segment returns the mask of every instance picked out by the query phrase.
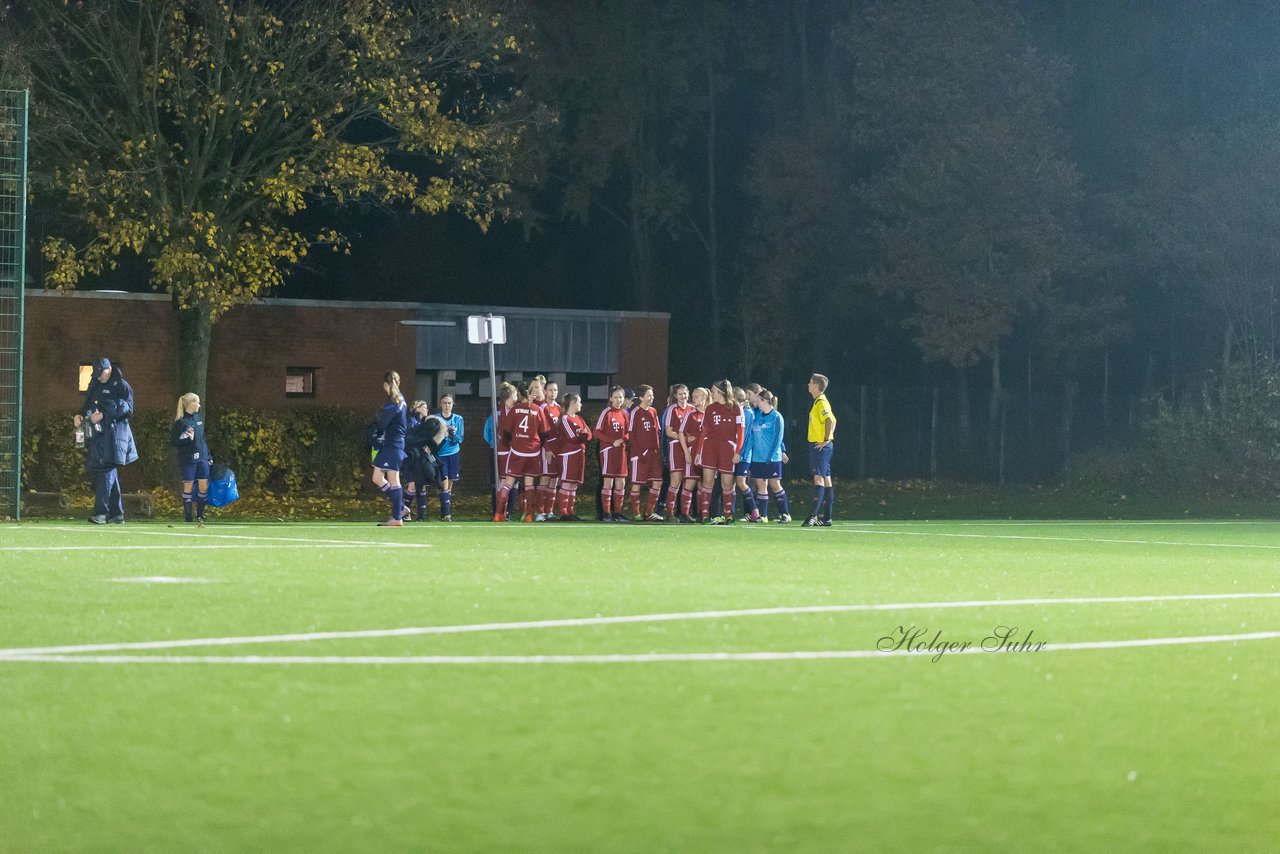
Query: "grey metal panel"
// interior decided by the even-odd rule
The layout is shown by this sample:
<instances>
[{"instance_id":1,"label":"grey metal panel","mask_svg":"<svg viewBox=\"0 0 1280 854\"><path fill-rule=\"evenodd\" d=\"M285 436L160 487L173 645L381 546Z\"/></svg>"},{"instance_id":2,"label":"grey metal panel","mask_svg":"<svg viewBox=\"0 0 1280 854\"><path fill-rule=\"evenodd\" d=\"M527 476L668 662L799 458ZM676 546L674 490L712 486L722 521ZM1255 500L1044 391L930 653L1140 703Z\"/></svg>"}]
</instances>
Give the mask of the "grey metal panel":
<instances>
[{"instance_id":1,"label":"grey metal panel","mask_svg":"<svg viewBox=\"0 0 1280 854\"><path fill-rule=\"evenodd\" d=\"M618 350L620 318L550 318L545 316L523 317L507 317L507 344L495 346L496 370L511 372L617 373L619 360ZM469 344L466 335L466 315L452 316L434 314L421 319L457 321L454 327L427 326L417 327L417 369L422 370L487 370L487 346Z\"/></svg>"}]
</instances>

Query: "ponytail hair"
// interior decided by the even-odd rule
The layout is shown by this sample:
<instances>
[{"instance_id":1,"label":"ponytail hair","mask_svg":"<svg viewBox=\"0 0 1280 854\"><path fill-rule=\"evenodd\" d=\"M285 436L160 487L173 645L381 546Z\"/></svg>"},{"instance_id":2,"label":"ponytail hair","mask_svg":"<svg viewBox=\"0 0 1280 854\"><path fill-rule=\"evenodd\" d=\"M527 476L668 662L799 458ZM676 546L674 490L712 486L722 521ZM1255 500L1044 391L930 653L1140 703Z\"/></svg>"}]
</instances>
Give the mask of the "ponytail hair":
<instances>
[{"instance_id":1,"label":"ponytail hair","mask_svg":"<svg viewBox=\"0 0 1280 854\"><path fill-rule=\"evenodd\" d=\"M401 406L405 406L405 400L400 390L400 376L395 370L389 370L384 375L383 382L388 388L388 395L390 400Z\"/></svg>"},{"instance_id":2,"label":"ponytail hair","mask_svg":"<svg viewBox=\"0 0 1280 854\"><path fill-rule=\"evenodd\" d=\"M199 402L199 396L193 392L189 392L179 397L177 403L177 408L174 421L180 420L186 415L185 406L192 401Z\"/></svg>"},{"instance_id":3,"label":"ponytail hair","mask_svg":"<svg viewBox=\"0 0 1280 854\"><path fill-rule=\"evenodd\" d=\"M774 405L776 402L772 392L766 389L761 389L759 392L757 397L759 401Z\"/></svg>"},{"instance_id":4,"label":"ponytail hair","mask_svg":"<svg viewBox=\"0 0 1280 854\"><path fill-rule=\"evenodd\" d=\"M675 404L679 390L683 389L687 391L688 389L687 385L680 383L670 385L667 401L668 405Z\"/></svg>"},{"instance_id":5,"label":"ponytail hair","mask_svg":"<svg viewBox=\"0 0 1280 854\"><path fill-rule=\"evenodd\" d=\"M730 381L726 378L712 383L712 389L718 391L724 396L726 403L735 403L735 397L734 389Z\"/></svg>"},{"instance_id":6,"label":"ponytail hair","mask_svg":"<svg viewBox=\"0 0 1280 854\"><path fill-rule=\"evenodd\" d=\"M582 400L580 394L573 392L567 392L562 396L561 401L564 408L568 409L573 402Z\"/></svg>"}]
</instances>

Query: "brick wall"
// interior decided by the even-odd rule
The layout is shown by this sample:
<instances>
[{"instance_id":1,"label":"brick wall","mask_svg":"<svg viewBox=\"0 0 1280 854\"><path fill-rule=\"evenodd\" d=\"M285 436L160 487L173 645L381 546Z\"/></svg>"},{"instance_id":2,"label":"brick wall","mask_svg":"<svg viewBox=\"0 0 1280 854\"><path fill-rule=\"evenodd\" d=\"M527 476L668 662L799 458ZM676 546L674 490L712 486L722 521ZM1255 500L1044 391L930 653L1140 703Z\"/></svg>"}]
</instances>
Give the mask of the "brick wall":
<instances>
[{"instance_id":1,"label":"brick wall","mask_svg":"<svg viewBox=\"0 0 1280 854\"><path fill-rule=\"evenodd\" d=\"M334 306L298 303L252 305L235 308L214 327L211 344L207 394L209 406L244 406L269 409L296 406L338 406L374 412L382 405L381 375L389 368L400 371L406 397L414 396L415 330L397 323L414 315L411 309ZM27 414L73 413L83 397L77 389L78 365L102 353L119 362L134 391L138 408L172 408L181 390L177 389L176 324L169 299L161 295L27 292L24 352L24 407ZM317 368L315 398L286 398L284 388L287 367Z\"/></svg>"},{"instance_id":2,"label":"brick wall","mask_svg":"<svg viewBox=\"0 0 1280 854\"><path fill-rule=\"evenodd\" d=\"M614 381L628 388L644 383L653 386L655 390L655 404L660 410L665 404L668 386L668 337L669 315L646 315L636 314L622 317L619 333L619 369Z\"/></svg>"}]
</instances>

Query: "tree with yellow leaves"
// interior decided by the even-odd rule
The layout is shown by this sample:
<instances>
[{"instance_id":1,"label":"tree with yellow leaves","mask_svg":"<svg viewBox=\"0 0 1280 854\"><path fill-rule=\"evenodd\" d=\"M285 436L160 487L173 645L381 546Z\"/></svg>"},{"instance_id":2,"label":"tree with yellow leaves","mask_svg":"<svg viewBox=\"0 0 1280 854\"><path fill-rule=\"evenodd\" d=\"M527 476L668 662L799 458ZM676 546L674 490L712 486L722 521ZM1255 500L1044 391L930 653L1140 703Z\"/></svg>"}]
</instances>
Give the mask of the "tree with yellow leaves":
<instances>
[{"instance_id":1,"label":"tree with yellow leaves","mask_svg":"<svg viewBox=\"0 0 1280 854\"><path fill-rule=\"evenodd\" d=\"M289 269L319 245L343 251L344 235L330 228L304 229L295 215L316 201L397 204L430 214L456 210L485 229L493 219L515 216L523 137L542 120L538 109L525 103L517 82L522 33L519 24L478 0L101 0L91 3L32 0L12 4L0 35L11 67L32 90L32 184L38 199L71 213L72 228L45 240L46 285L64 290L115 266L122 253L135 253L147 262L153 287L171 294L180 332L179 379L181 390L205 394L210 328L226 311L280 287Z\"/></svg>"}]
</instances>

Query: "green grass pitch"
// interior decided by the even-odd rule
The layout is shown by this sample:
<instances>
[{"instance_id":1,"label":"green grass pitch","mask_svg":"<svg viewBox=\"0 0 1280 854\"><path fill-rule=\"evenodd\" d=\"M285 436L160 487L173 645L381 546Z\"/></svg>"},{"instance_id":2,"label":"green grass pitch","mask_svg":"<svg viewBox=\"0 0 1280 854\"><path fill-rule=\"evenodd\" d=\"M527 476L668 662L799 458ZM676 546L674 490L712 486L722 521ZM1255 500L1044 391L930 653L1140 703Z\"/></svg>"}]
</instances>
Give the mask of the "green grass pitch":
<instances>
[{"instance_id":1,"label":"green grass pitch","mask_svg":"<svg viewBox=\"0 0 1280 854\"><path fill-rule=\"evenodd\" d=\"M369 524L213 524L203 529L159 522L103 528L61 521L0 526L0 851L717 851L1274 850L1280 835L1280 715L1280 524L1271 522L976 522L731 526L436 524L382 530ZM1022 649L983 652L1004 625Z\"/></svg>"}]
</instances>

